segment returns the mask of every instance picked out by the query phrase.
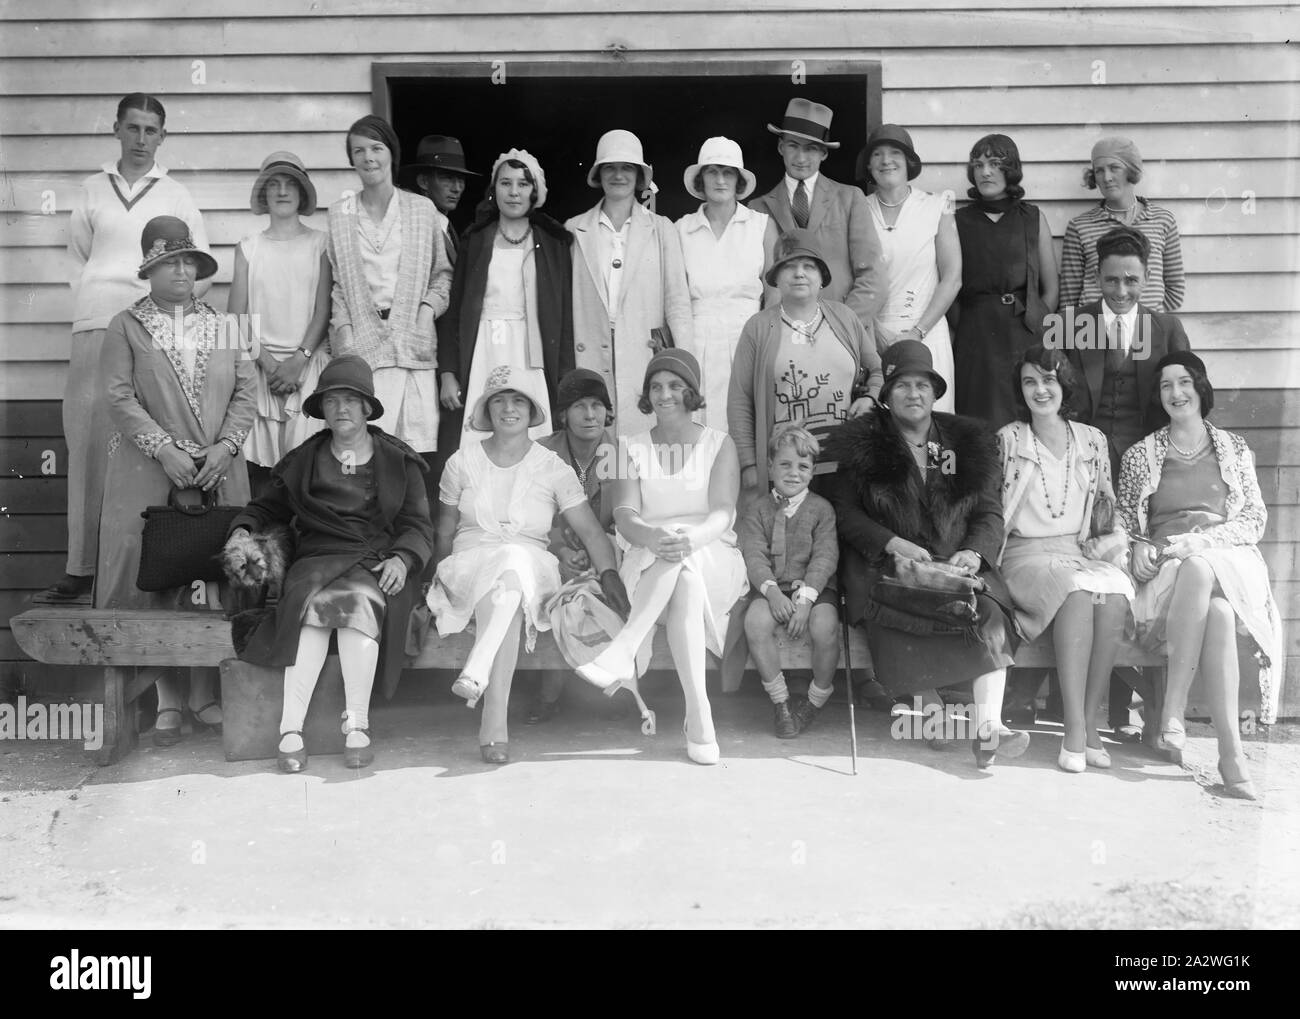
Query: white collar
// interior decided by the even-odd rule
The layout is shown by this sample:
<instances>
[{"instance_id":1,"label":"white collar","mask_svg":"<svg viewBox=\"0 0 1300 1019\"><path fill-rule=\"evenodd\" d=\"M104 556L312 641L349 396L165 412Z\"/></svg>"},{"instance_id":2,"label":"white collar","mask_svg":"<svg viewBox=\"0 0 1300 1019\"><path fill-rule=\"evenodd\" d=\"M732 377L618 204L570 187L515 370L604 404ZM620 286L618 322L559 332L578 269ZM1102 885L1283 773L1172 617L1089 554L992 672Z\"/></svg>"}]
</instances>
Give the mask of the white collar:
<instances>
[{"instance_id":1,"label":"white collar","mask_svg":"<svg viewBox=\"0 0 1300 1019\"><path fill-rule=\"evenodd\" d=\"M1125 325L1124 333L1126 338L1131 344L1136 324L1140 302L1122 316L1117 316L1103 298L1102 303L1103 320L1107 335L1109 335L1116 319L1121 317Z\"/></svg>"},{"instance_id":2,"label":"white collar","mask_svg":"<svg viewBox=\"0 0 1300 1019\"><path fill-rule=\"evenodd\" d=\"M783 510L787 519L793 517L806 498L810 490L806 488L790 500ZM779 494L773 489L772 493L775 504ZM777 504L779 509L782 508Z\"/></svg>"},{"instance_id":3,"label":"white collar","mask_svg":"<svg viewBox=\"0 0 1300 1019\"><path fill-rule=\"evenodd\" d=\"M104 173L110 176L116 177L126 184L125 178L118 169L116 159L104 163L101 168ZM148 178L162 178L168 174L168 170L156 161L151 168L143 174L141 179Z\"/></svg>"},{"instance_id":4,"label":"white collar","mask_svg":"<svg viewBox=\"0 0 1300 1019\"><path fill-rule=\"evenodd\" d=\"M705 205L701 204L697 210L683 216L682 221L683 230L690 232L702 229L712 229L705 213ZM733 222L739 224L749 221L755 214L742 202L738 202L735 212L724 229L724 234Z\"/></svg>"},{"instance_id":5,"label":"white collar","mask_svg":"<svg viewBox=\"0 0 1300 1019\"><path fill-rule=\"evenodd\" d=\"M632 212L624 223L621 229L616 229L613 225L612 221L607 215L603 208L600 209L598 220L598 225L606 227L615 234L626 234L636 213L637 204L635 202Z\"/></svg>"},{"instance_id":6,"label":"white collar","mask_svg":"<svg viewBox=\"0 0 1300 1019\"><path fill-rule=\"evenodd\" d=\"M810 201L820 176L818 171L803 181ZM800 182L790 177L787 173L784 178L788 196L792 202L799 183Z\"/></svg>"}]
</instances>

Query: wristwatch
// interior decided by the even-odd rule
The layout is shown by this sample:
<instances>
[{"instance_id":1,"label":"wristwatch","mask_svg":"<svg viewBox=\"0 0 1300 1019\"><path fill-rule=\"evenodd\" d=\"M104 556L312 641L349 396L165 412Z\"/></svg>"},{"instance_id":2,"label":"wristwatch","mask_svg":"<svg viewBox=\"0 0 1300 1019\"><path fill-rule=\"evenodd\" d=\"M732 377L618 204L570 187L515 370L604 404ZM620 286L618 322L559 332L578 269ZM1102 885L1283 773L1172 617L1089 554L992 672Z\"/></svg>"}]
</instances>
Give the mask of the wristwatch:
<instances>
[{"instance_id":1,"label":"wristwatch","mask_svg":"<svg viewBox=\"0 0 1300 1019\"><path fill-rule=\"evenodd\" d=\"M922 327L919 322L914 326L921 339L924 339L928 331Z\"/></svg>"},{"instance_id":2,"label":"wristwatch","mask_svg":"<svg viewBox=\"0 0 1300 1019\"><path fill-rule=\"evenodd\" d=\"M300 346L296 351L303 353L306 358L309 359L313 356L314 351L304 346Z\"/></svg>"},{"instance_id":3,"label":"wristwatch","mask_svg":"<svg viewBox=\"0 0 1300 1019\"><path fill-rule=\"evenodd\" d=\"M219 442L227 446L233 456L238 456L240 451L239 446L232 438L225 436L219 438Z\"/></svg>"}]
</instances>

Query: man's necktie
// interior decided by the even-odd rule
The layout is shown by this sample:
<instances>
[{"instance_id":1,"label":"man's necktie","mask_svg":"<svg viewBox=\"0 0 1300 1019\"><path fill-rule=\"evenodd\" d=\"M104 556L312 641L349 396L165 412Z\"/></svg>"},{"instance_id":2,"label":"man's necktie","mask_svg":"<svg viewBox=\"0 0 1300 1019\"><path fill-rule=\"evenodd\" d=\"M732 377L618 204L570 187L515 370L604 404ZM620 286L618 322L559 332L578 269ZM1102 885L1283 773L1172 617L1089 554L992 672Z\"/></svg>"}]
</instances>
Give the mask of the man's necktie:
<instances>
[{"instance_id":1,"label":"man's necktie","mask_svg":"<svg viewBox=\"0 0 1300 1019\"><path fill-rule=\"evenodd\" d=\"M797 226L802 229L807 227L809 218L809 204L807 191L804 181L800 180L795 191L792 204L792 212Z\"/></svg>"},{"instance_id":2,"label":"man's necktie","mask_svg":"<svg viewBox=\"0 0 1300 1019\"><path fill-rule=\"evenodd\" d=\"M777 509L776 518L773 525L772 546L774 574L778 580L783 576L786 565L786 528L787 522L786 509L790 502L789 498L776 493L775 500Z\"/></svg>"},{"instance_id":3,"label":"man's necktie","mask_svg":"<svg viewBox=\"0 0 1300 1019\"><path fill-rule=\"evenodd\" d=\"M1114 370L1122 369L1125 363L1127 354L1124 342L1124 320L1117 316L1114 323L1114 334L1111 348L1108 354L1109 366Z\"/></svg>"}]
</instances>

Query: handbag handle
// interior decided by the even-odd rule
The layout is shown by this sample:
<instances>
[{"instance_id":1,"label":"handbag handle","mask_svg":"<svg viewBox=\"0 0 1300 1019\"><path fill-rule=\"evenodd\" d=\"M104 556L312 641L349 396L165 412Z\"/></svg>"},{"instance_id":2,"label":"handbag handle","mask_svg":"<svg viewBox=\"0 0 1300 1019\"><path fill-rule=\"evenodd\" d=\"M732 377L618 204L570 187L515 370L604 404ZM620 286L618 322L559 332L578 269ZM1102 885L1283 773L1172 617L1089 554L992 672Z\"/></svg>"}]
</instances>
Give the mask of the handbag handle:
<instances>
[{"instance_id":1,"label":"handbag handle","mask_svg":"<svg viewBox=\"0 0 1300 1019\"><path fill-rule=\"evenodd\" d=\"M180 489L173 486L168 495L168 506L178 511L191 516L202 516L217 506L217 492L215 487L205 492L197 488ZM180 491L201 491L202 501L198 506L180 504L176 499Z\"/></svg>"}]
</instances>

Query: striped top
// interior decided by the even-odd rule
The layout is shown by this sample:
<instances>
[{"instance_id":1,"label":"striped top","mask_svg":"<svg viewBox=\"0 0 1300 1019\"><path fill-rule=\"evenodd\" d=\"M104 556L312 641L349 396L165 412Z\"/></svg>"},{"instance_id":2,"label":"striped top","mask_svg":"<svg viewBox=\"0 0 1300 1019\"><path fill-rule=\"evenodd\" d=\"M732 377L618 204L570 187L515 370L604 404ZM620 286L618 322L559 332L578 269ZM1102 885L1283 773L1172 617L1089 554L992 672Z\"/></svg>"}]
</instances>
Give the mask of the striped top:
<instances>
[{"instance_id":1,"label":"striped top","mask_svg":"<svg viewBox=\"0 0 1300 1019\"><path fill-rule=\"evenodd\" d=\"M1172 312L1182 305L1185 294L1185 279L1179 232L1173 214L1139 196L1139 210L1132 226L1145 236L1150 244L1147 280L1141 294L1141 303L1157 311ZM1100 299L1101 291L1097 278L1096 242L1114 227L1125 225L1122 220L1105 209L1103 201L1095 207L1073 218L1067 226L1064 240L1060 280L1060 307L1085 304Z\"/></svg>"},{"instance_id":2,"label":"striped top","mask_svg":"<svg viewBox=\"0 0 1300 1019\"><path fill-rule=\"evenodd\" d=\"M363 261L358 234L359 196L349 196L328 208L329 243L327 249L333 273L331 356L350 354L360 355L374 369L390 367L433 370L436 365L436 341L433 334L421 335L417 329L417 316L421 305L429 304L435 319L447 310L452 272L444 247L445 219L428 199L399 189L393 197L401 223L401 251L389 317L382 321L374 304ZM339 329L351 326L351 343L343 343Z\"/></svg>"}]
</instances>

